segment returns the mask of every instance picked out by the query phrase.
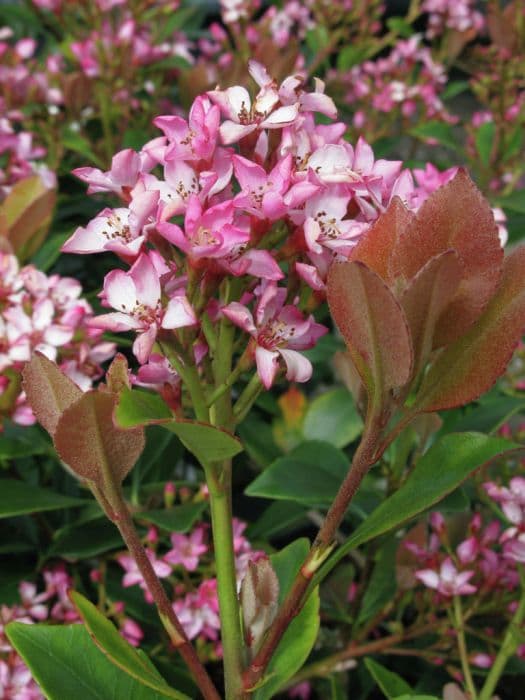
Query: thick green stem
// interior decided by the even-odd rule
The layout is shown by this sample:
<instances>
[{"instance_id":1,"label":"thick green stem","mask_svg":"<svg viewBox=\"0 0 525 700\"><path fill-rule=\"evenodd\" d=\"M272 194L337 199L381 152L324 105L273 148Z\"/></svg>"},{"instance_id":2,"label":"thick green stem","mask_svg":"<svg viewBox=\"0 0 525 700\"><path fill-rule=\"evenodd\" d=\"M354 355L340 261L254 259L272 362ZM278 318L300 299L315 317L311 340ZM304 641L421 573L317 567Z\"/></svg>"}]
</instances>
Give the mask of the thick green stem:
<instances>
[{"instance_id":1,"label":"thick green stem","mask_svg":"<svg viewBox=\"0 0 525 700\"><path fill-rule=\"evenodd\" d=\"M470 696L470 700L476 700L477 694L472 675L469 662L464 630L464 624L462 608L460 596L456 595L453 602L454 617L457 636L458 649L466 688Z\"/></svg>"},{"instance_id":2,"label":"thick green stem","mask_svg":"<svg viewBox=\"0 0 525 700\"><path fill-rule=\"evenodd\" d=\"M243 655L243 641L239 601L237 593L235 558L233 544L233 535L231 501L231 461L221 465L219 474L215 465L206 467L206 473L209 492L218 589L221 624L221 636L223 651L225 682L225 696L227 700L238 698L242 685Z\"/></svg>"},{"instance_id":3,"label":"thick green stem","mask_svg":"<svg viewBox=\"0 0 525 700\"><path fill-rule=\"evenodd\" d=\"M491 699L508 661L516 652L518 646L523 640L523 632L521 628L525 617L525 576L522 569L520 575L522 590L521 599L513 617L507 629L500 649L478 697L481 700L491 700Z\"/></svg>"}]
</instances>

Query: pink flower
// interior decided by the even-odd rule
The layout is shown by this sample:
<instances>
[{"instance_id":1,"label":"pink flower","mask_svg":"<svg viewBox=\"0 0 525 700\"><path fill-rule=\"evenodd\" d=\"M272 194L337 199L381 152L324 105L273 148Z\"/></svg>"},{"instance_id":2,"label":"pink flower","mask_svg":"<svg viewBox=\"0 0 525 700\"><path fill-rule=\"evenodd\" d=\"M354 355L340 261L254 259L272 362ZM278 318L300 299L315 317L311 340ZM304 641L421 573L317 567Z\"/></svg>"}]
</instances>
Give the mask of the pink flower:
<instances>
[{"instance_id":1,"label":"pink flower","mask_svg":"<svg viewBox=\"0 0 525 700\"><path fill-rule=\"evenodd\" d=\"M277 287L275 283L269 282L261 285L254 316L245 305L233 302L223 308L221 312L235 324L242 328L252 336L256 345L255 356L258 373L264 386L269 389L273 383L279 367L279 356L283 359L287 368L287 378L292 381L303 382L310 378L312 371L311 362L297 351L313 347L318 339L328 331L325 327L315 322L313 317L305 318L295 306L284 304L286 297L286 289Z\"/></svg>"},{"instance_id":2,"label":"pink flower","mask_svg":"<svg viewBox=\"0 0 525 700\"><path fill-rule=\"evenodd\" d=\"M163 560L174 566L181 565L188 571L195 571L198 566L200 556L208 551L208 547L204 542L205 529L201 526L196 528L189 536L177 533L173 533L170 538L173 548L164 555Z\"/></svg>"},{"instance_id":3,"label":"pink flower","mask_svg":"<svg viewBox=\"0 0 525 700\"><path fill-rule=\"evenodd\" d=\"M143 172L143 164L140 155L130 148L119 152L113 156L110 171L103 172L97 168L85 167L78 168L72 171L78 178L89 185L87 192L89 194L100 192L114 192L122 198L126 200L128 193L135 185L141 172Z\"/></svg>"},{"instance_id":4,"label":"pink flower","mask_svg":"<svg viewBox=\"0 0 525 700\"><path fill-rule=\"evenodd\" d=\"M120 625L120 633L131 645L135 647L139 647L144 635L142 628L133 620L129 618L125 618Z\"/></svg>"},{"instance_id":5,"label":"pink flower","mask_svg":"<svg viewBox=\"0 0 525 700\"><path fill-rule=\"evenodd\" d=\"M114 270L105 277L103 295L106 303L119 311L94 318L90 323L91 327L111 330L117 332L135 330L138 334L133 345L133 351L141 365L147 361L160 328L171 329L194 325L198 321L185 295L173 296L164 308L161 302L161 287L158 274L148 255L142 253L129 271Z\"/></svg>"},{"instance_id":6,"label":"pink flower","mask_svg":"<svg viewBox=\"0 0 525 700\"><path fill-rule=\"evenodd\" d=\"M122 580L122 586L127 587L138 585L144 591L144 595L147 602L152 603L153 599L147 588L146 584L140 571L134 559L129 554L123 554L116 557L118 562L126 572ZM171 573L171 567L160 559L156 559L155 553L151 549L146 549L146 553L156 574L160 578L167 578Z\"/></svg>"},{"instance_id":7,"label":"pink flower","mask_svg":"<svg viewBox=\"0 0 525 700\"><path fill-rule=\"evenodd\" d=\"M154 124L163 131L170 141L164 157L167 162L176 159L190 161L203 161L210 164L216 148L219 134L220 110L218 106L212 104L208 96L202 95L194 100L188 116L188 121L178 116L161 116L154 119Z\"/></svg>"},{"instance_id":8,"label":"pink flower","mask_svg":"<svg viewBox=\"0 0 525 700\"><path fill-rule=\"evenodd\" d=\"M474 574L474 571L468 571L458 572L450 557L448 557L442 562L439 573L432 569L427 569L416 571L415 575L423 584L429 588L434 589L446 597L451 597L457 595L468 595L476 592L476 587L468 583Z\"/></svg>"},{"instance_id":9,"label":"pink flower","mask_svg":"<svg viewBox=\"0 0 525 700\"><path fill-rule=\"evenodd\" d=\"M128 208L105 209L84 228L80 226L62 247L62 252L68 253L85 254L112 251L126 260L132 260L137 257L146 239L146 233L149 219L156 211L159 198L159 193L155 191L145 191L134 197ZM153 219L148 225L153 226Z\"/></svg>"}]
</instances>

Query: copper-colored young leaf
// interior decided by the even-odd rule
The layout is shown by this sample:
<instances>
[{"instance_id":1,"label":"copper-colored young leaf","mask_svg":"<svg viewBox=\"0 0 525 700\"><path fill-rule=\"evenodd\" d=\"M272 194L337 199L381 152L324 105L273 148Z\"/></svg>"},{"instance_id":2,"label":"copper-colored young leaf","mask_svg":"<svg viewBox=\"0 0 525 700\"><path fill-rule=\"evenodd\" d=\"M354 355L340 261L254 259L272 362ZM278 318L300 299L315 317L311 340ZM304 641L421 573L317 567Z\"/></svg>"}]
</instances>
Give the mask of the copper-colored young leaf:
<instances>
[{"instance_id":1,"label":"copper-colored young leaf","mask_svg":"<svg viewBox=\"0 0 525 700\"><path fill-rule=\"evenodd\" d=\"M50 224L56 199L56 191L47 187L39 175L35 175L17 182L2 204L0 208L4 230L2 234L8 238L19 258L24 259L30 257L40 246L46 234Z\"/></svg>"},{"instance_id":2,"label":"copper-colored young leaf","mask_svg":"<svg viewBox=\"0 0 525 700\"><path fill-rule=\"evenodd\" d=\"M23 369L23 388L26 393L29 403L38 421L48 432L53 437L60 417L65 410L82 396L83 392L75 383L60 370L58 366L41 353L36 352Z\"/></svg>"},{"instance_id":3,"label":"copper-colored young leaf","mask_svg":"<svg viewBox=\"0 0 525 700\"><path fill-rule=\"evenodd\" d=\"M448 250L430 260L411 281L400 300L408 322L412 339L414 355L414 375L417 376L427 360L432 349L436 324L441 315L454 296L461 279L461 268L456 251Z\"/></svg>"},{"instance_id":4,"label":"copper-colored young leaf","mask_svg":"<svg viewBox=\"0 0 525 700\"><path fill-rule=\"evenodd\" d=\"M345 341L352 359L366 387L371 400L380 401L389 389L405 385L411 376L412 368L412 349L408 325L402 308L380 276L359 261L332 264L328 277L327 292L330 311Z\"/></svg>"},{"instance_id":5,"label":"copper-colored young leaf","mask_svg":"<svg viewBox=\"0 0 525 700\"><path fill-rule=\"evenodd\" d=\"M500 287L480 319L462 338L443 350L426 375L416 401L416 405L425 411L433 411L455 407L472 401L488 390L504 371L525 328L525 246L521 246L507 257L504 264L502 281Z\"/></svg>"},{"instance_id":6,"label":"copper-colored young leaf","mask_svg":"<svg viewBox=\"0 0 525 700\"><path fill-rule=\"evenodd\" d=\"M497 288L500 279L503 254L491 208L466 172L460 170L451 182L435 191L424 203L418 211L414 224L407 228L392 253L393 257L392 264L395 273L409 280L432 258L452 248L457 251L462 268L462 278L455 297L438 323L435 338L437 347L457 339L471 326L480 315Z\"/></svg>"},{"instance_id":7,"label":"copper-colored young leaf","mask_svg":"<svg viewBox=\"0 0 525 700\"><path fill-rule=\"evenodd\" d=\"M88 391L75 403L64 411L58 422L54 437L55 446L60 458L80 477L94 482L103 487L106 473L112 475L116 482L121 482L134 465L144 448L144 433L142 427L125 430L115 426L112 418L118 396L109 392L95 391Z\"/></svg>"},{"instance_id":8,"label":"copper-colored young leaf","mask_svg":"<svg viewBox=\"0 0 525 700\"><path fill-rule=\"evenodd\" d=\"M122 353L117 353L107 370L105 379L107 388L110 392L118 394L124 389L130 389L131 385L129 377L127 358Z\"/></svg>"},{"instance_id":9,"label":"copper-colored young leaf","mask_svg":"<svg viewBox=\"0 0 525 700\"><path fill-rule=\"evenodd\" d=\"M392 255L400 238L414 221L416 215L409 211L398 197L394 197L386 212L381 215L369 230L365 233L351 253L350 259L361 261L380 276L392 289L395 282L392 266Z\"/></svg>"}]
</instances>

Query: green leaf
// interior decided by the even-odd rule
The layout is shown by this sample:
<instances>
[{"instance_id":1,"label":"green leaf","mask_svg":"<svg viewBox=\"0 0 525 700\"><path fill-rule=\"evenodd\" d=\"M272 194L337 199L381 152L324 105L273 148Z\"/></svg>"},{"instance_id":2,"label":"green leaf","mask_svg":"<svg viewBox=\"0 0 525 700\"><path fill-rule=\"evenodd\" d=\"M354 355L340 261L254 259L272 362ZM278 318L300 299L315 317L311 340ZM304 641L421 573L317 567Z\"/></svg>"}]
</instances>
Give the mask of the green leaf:
<instances>
[{"instance_id":1,"label":"green leaf","mask_svg":"<svg viewBox=\"0 0 525 700\"><path fill-rule=\"evenodd\" d=\"M83 625L49 625L41 624L29 625L13 621L6 629L7 635L12 644L27 664L36 680L49 700L63 700L74 698L89 700L165 700L166 694L154 691L136 680L116 666L96 647Z\"/></svg>"},{"instance_id":2,"label":"green leaf","mask_svg":"<svg viewBox=\"0 0 525 700\"><path fill-rule=\"evenodd\" d=\"M99 517L88 524L73 524L60 529L55 533L53 541L47 553L48 557L56 556L58 555L68 560L79 560L86 559L106 553L110 551L123 548L122 539L116 527L108 520Z\"/></svg>"},{"instance_id":3,"label":"green leaf","mask_svg":"<svg viewBox=\"0 0 525 700\"><path fill-rule=\"evenodd\" d=\"M52 236L47 240L44 243L33 256L31 262L40 270L46 272L52 267L59 257L61 253L61 247L71 235L73 231L69 231L65 233L58 233Z\"/></svg>"},{"instance_id":4,"label":"green leaf","mask_svg":"<svg viewBox=\"0 0 525 700\"><path fill-rule=\"evenodd\" d=\"M365 46L360 46L355 44L351 44L343 47L337 54L337 67L339 71L346 71L366 59L367 49Z\"/></svg>"},{"instance_id":5,"label":"green leaf","mask_svg":"<svg viewBox=\"0 0 525 700\"><path fill-rule=\"evenodd\" d=\"M398 527L434 505L460 485L471 473L481 466L497 458L523 449L501 438L490 437L477 433L459 433L448 435L434 443L418 462L414 469L400 489L384 501L357 529L343 545L338 549L321 570L322 577L335 566L349 551L378 536Z\"/></svg>"},{"instance_id":6,"label":"green leaf","mask_svg":"<svg viewBox=\"0 0 525 700\"><path fill-rule=\"evenodd\" d=\"M300 669L306 660L316 640L319 628L319 594L316 588L309 597L302 610L289 626L277 648L268 667L266 674L267 680L253 695L254 700L265 700L274 697L279 688ZM279 596L279 603L281 603L291 586L295 577L309 550L308 539L302 538L293 542L281 551L270 556L271 563L278 578L280 587Z\"/></svg>"},{"instance_id":7,"label":"green leaf","mask_svg":"<svg viewBox=\"0 0 525 700\"><path fill-rule=\"evenodd\" d=\"M499 199L498 204L505 209L520 214L525 214L525 189L520 189L513 192L504 198Z\"/></svg>"},{"instance_id":8,"label":"green leaf","mask_svg":"<svg viewBox=\"0 0 525 700\"><path fill-rule=\"evenodd\" d=\"M64 147L69 150L79 154L96 165L103 168L104 164L96 154L92 151L90 142L83 136L79 133L70 129L63 129L61 140Z\"/></svg>"},{"instance_id":9,"label":"green leaf","mask_svg":"<svg viewBox=\"0 0 525 700\"><path fill-rule=\"evenodd\" d=\"M234 436L226 431L207 424L186 420L173 420L171 412L159 395L134 389L125 389L120 393L118 402L115 412L115 419L118 425L124 428L155 423L159 423L168 430L175 433L184 446L198 459L201 464L228 459L234 456L243 450L242 443Z\"/></svg>"},{"instance_id":10,"label":"green leaf","mask_svg":"<svg viewBox=\"0 0 525 700\"><path fill-rule=\"evenodd\" d=\"M163 696L177 700L188 700L186 696L169 687L166 682L149 661L146 656L141 654L123 638L112 623L87 599L76 591L71 591L70 597L77 611L81 617L88 631L96 644L116 666L141 683L154 690L160 692Z\"/></svg>"},{"instance_id":11,"label":"green leaf","mask_svg":"<svg viewBox=\"0 0 525 700\"><path fill-rule=\"evenodd\" d=\"M494 122L490 121L482 124L477 130L475 136L475 145L481 161L484 167L488 167L490 164L492 149L494 144L495 130L495 126Z\"/></svg>"},{"instance_id":12,"label":"green leaf","mask_svg":"<svg viewBox=\"0 0 525 700\"><path fill-rule=\"evenodd\" d=\"M51 450L51 446L44 437L38 426L18 426L4 422L4 431L0 436L0 459L10 459L30 456L34 455L43 454Z\"/></svg>"},{"instance_id":13,"label":"green leaf","mask_svg":"<svg viewBox=\"0 0 525 700\"><path fill-rule=\"evenodd\" d=\"M357 412L353 398L350 392L342 387L324 393L313 400L309 406L303 424L303 432L306 439L313 440L322 440L330 443L336 447L341 448L346 446L360 435L363 425L362 419Z\"/></svg>"},{"instance_id":14,"label":"green leaf","mask_svg":"<svg viewBox=\"0 0 525 700\"><path fill-rule=\"evenodd\" d=\"M32 513L55 510L76 506L85 505L86 501L82 499L66 496L13 479L1 479L0 484L0 518L10 517Z\"/></svg>"},{"instance_id":15,"label":"green leaf","mask_svg":"<svg viewBox=\"0 0 525 700\"><path fill-rule=\"evenodd\" d=\"M428 139L432 139L436 141L440 144L456 150L458 147L458 143L455 137L453 128L448 124L442 122L430 120L432 121L425 122L413 128L409 132L410 134L425 141Z\"/></svg>"},{"instance_id":16,"label":"green leaf","mask_svg":"<svg viewBox=\"0 0 525 700\"><path fill-rule=\"evenodd\" d=\"M381 690L389 700L392 700L399 695L407 694L410 696L412 691L409 685L397 674L387 669L370 658L366 658L364 663L367 669Z\"/></svg>"},{"instance_id":17,"label":"green leaf","mask_svg":"<svg viewBox=\"0 0 525 700\"><path fill-rule=\"evenodd\" d=\"M399 543L395 540L390 539L381 549L375 558L375 563L372 574L367 584L366 589L360 609L357 624L361 624L369 620L381 610L389 601L393 600L397 589L397 583L395 571L396 561L396 554Z\"/></svg>"},{"instance_id":18,"label":"green leaf","mask_svg":"<svg viewBox=\"0 0 525 700\"><path fill-rule=\"evenodd\" d=\"M261 539L270 539L281 534L285 534L290 535L293 530L308 524L307 511L305 506L296 503L292 501L274 501L270 505L262 514L255 523L251 524L247 530L247 536L250 540Z\"/></svg>"},{"instance_id":19,"label":"green leaf","mask_svg":"<svg viewBox=\"0 0 525 700\"><path fill-rule=\"evenodd\" d=\"M386 23L389 30L395 32L402 37L407 38L412 35L413 31L411 24L401 17L389 17Z\"/></svg>"},{"instance_id":20,"label":"green leaf","mask_svg":"<svg viewBox=\"0 0 525 700\"><path fill-rule=\"evenodd\" d=\"M128 428L145 425L150 423L167 419L172 419L173 415L169 408L163 400L158 394L142 390L125 388L119 394L118 402L115 411L115 419L119 426L123 428Z\"/></svg>"},{"instance_id":21,"label":"green leaf","mask_svg":"<svg viewBox=\"0 0 525 700\"><path fill-rule=\"evenodd\" d=\"M202 464L229 459L243 451L243 446L239 439L226 431L204 423L185 421L173 421L164 424L167 429L175 433L183 444L198 460Z\"/></svg>"},{"instance_id":22,"label":"green leaf","mask_svg":"<svg viewBox=\"0 0 525 700\"><path fill-rule=\"evenodd\" d=\"M470 85L468 81L452 81L447 84L442 94L442 100L450 99L464 92L469 89Z\"/></svg>"},{"instance_id":23,"label":"green leaf","mask_svg":"<svg viewBox=\"0 0 525 700\"><path fill-rule=\"evenodd\" d=\"M199 503L191 503L175 506L169 509L160 509L141 512L137 512L134 517L138 520L149 522L161 528L170 532L187 532L201 515L207 506L207 502L203 501Z\"/></svg>"},{"instance_id":24,"label":"green leaf","mask_svg":"<svg viewBox=\"0 0 525 700\"><path fill-rule=\"evenodd\" d=\"M285 456L279 458L249 485L245 493L250 496L294 501L308 505L326 505L332 502L349 467L348 459L341 451L328 443L320 441L308 441L301 444Z\"/></svg>"}]
</instances>

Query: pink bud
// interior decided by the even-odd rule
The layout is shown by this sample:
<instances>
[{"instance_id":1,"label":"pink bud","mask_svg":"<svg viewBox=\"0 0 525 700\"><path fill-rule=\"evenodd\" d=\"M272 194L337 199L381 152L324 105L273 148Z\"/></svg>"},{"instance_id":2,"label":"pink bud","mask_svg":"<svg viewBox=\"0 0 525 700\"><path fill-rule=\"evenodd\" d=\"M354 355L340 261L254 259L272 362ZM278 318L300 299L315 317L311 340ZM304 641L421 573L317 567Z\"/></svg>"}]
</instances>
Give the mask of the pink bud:
<instances>
[{"instance_id":1,"label":"pink bud","mask_svg":"<svg viewBox=\"0 0 525 700\"><path fill-rule=\"evenodd\" d=\"M164 489L164 502L165 508L170 508L173 504L175 499L176 493L176 485L172 482L166 482Z\"/></svg>"}]
</instances>

